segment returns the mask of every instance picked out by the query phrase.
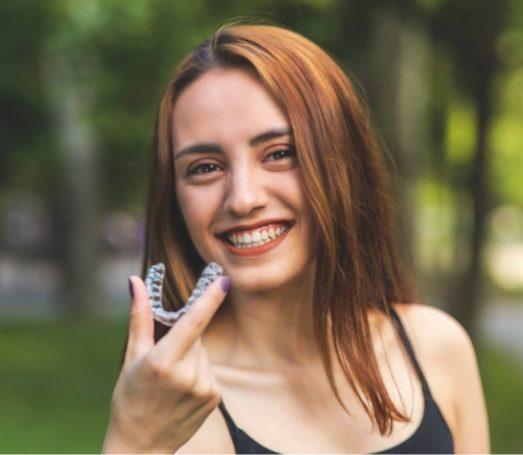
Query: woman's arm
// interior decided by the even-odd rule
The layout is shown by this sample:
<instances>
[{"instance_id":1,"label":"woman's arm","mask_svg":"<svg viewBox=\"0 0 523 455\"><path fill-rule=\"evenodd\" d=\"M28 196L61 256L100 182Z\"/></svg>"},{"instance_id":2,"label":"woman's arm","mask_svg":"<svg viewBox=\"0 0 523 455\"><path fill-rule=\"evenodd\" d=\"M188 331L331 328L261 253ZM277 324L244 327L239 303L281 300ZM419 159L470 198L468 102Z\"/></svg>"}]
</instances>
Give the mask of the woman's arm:
<instances>
[{"instance_id":1,"label":"woman's arm","mask_svg":"<svg viewBox=\"0 0 523 455\"><path fill-rule=\"evenodd\" d=\"M451 339L445 345L449 351L448 354L455 380L455 405L457 420L457 430L454 436L455 453L490 453L490 447L489 428L486 405L474 346L468 334L458 322L452 319L449 335Z\"/></svg>"},{"instance_id":2,"label":"woman's arm","mask_svg":"<svg viewBox=\"0 0 523 455\"><path fill-rule=\"evenodd\" d=\"M451 429L456 453L490 453L490 443L487 411L474 347L468 334L461 324L446 312L434 307L422 304L413 303L394 305L401 315L409 337L413 343L416 354L424 371L429 373L427 379L433 386L439 384L432 392L439 391L439 404Z\"/></svg>"}]
</instances>

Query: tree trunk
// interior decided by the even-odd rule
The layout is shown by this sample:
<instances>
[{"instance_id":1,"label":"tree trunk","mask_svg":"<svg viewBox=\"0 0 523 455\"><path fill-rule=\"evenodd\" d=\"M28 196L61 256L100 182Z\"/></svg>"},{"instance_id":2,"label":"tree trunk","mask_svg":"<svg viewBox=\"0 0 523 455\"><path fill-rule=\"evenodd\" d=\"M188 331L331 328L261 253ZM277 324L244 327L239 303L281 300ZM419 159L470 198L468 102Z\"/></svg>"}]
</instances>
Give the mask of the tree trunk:
<instances>
[{"instance_id":1,"label":"tree trunk","mask_svg":"<svg viewBox=\"0 0 523 455\"><path fill-rule=\"evenodd\" d=\"M475 343L480 343L478 322L482 304L484 271L482 265L484 246L486 235L486 223L488 212L490 207L488 183L488 136L490 120L492 115L492 67L488 72L484 71L476 77L480 78L474 94L474 103L476 110L477 136L475 149L468 184L468 191L471 196L472 208L472 223L469 240L468 251L468 263L460 284L453 306L454 315L464 326Z\"/></svg>"},{"instance_id":2,"label":"tree trunk","mask_svg":"<svg viewBox=\"0 0 523 455\"><path fill-rule=\"evenodd\" d=\"M415 224L415 213L416 207L415 188L423 155L427 148L427 133L425 127L427 101L426 86L426 70L428 66L428 39L421 23L413 16L405 17L398 9L383 7L375 9L369 58L369 68L371 104L375 109L378 131L384 140L394 159L399 180L398 185L401 211L398 215L398 227L401 242L406 247L402 249L406 263L415 267L415 255L411 258L410 252L414 252L416 235Z\"/></svg>"},{"instance_id":3,"label":"tree trunk","mask_svg":"<svg viewBox=\"0 0 523 455\"><path fill-rule=\"evenodd\" d=\"M80 316L94 311L99 289L96 277L98 266L98 183L95 156L96 143L93 131L86 119L88 93L82 90L72 64L64 55L53 54L47 59L46 84L54 119L54 126L58 145L61 151L60 176L54 206L57 223L55 230L59 265L62 271L62 284L57 303L61 313L67 316Z\"/></svg>"},{"instance_id":4,"label":"tree trunk","mask_svg":"<svg viewBox=\"0 0 523 455\"><path fill-rule=\"evenodd\" d=\"M467 183L467 190L471 203L471 221L469 229L467 263L453 302L453 313L466 329L475 344L481 344L480 333L478 325L484 294L483 279L485 275L483 264L483 254L486 237L486 219L491 206L489 187L489 154L488 145L489 129L493 113L495 77L500 65L498 53L498 37L508 16L508 3L503 0L481 0L473 12L461 5L459 14L463 19L463 28L458 30L461 39L455 46L455 60L463 87L470 88L470 96L476 112L476 138L475 149L471 162L470 174Z\"/></svg>"}]
</instances>

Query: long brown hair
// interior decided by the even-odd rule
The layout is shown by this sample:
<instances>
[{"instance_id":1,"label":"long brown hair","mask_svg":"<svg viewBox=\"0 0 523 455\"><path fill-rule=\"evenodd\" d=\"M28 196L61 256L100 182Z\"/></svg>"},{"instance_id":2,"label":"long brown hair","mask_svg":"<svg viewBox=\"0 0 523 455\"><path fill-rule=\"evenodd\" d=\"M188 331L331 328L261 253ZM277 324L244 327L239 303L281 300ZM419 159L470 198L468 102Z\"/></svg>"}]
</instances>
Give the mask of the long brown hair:
<instances>
[{"instance_id":1,"label":"long brown hair","mask_svg":"<svg viewBox=\"0 0 523 455\"><path fill-rule=\"evenodd\" d=\"M356 93L347 75L327 53L306 38L292 31L271 25L230 24L221 28L182 60L168 84L157 118L147 207L143 275L152 263L165 262L164 303L172 310L188 298L198 276L205 264L190 240L175 194L172 136L172 116L174 103L185 87L211 68L245 67L251 70L286 112L293 132L298 160L319 233L314 292L314 332L331 388L342 407L350 414L340 397L333 378L331 353L333 348L345 376L367 413L382 435L391 432L393 420L406 421L410 420L395 407L387 392L378 369L371 341L368 311L374 309L390 318L390 302L411 302L416 298L411 276L402 265L396 246L395 224L390 194L392 181L385 165L382 151L371 127L367 109ZM158 340L167 330L157 323L155 336Z\"/></svg>"}]
</instances>

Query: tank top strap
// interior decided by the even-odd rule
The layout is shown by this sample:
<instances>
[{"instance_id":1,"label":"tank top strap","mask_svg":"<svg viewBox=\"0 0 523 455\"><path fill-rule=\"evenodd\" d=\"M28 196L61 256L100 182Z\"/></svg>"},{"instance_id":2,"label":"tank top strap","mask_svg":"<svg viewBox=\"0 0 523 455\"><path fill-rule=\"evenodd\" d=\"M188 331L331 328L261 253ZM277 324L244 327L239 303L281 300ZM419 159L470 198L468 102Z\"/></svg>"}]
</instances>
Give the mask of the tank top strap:
<instances>
[{"instance_id":1,"label":"tank top strap","mask_svg":"<svg viewBox=\"0 0 523 455\"><path fill-rule=\"evenodd\" d=\"M223 400L221 400L218 406L222 413L226 422L228 428L231 435L234 435L238 429L231 416L225 406Z\"/></svg>"},{"instance_id":2,"label":"tank top strap","mask_svg":"<svg viewBox=\"0 0 523 455\"><path fill-rule=\"evenodd\" d=\"M431 393L429 387L422 370L416 357L411 343L408 337L400 318L397 313L395 309L390 305L390 311L393 318L399 331L399 334L410 358L413 365L421 383L423 391L425 397L430 397Z\"/></svg>"}]
</instances>

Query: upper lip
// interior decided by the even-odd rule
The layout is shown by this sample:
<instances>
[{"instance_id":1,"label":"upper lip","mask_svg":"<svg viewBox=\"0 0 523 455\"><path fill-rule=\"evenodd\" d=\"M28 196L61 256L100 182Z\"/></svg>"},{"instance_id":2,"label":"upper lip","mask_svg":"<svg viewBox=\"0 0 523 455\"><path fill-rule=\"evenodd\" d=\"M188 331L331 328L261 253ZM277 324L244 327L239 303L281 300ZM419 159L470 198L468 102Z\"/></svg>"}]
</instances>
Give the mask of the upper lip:
<instances>
[{"instance_id":1,"label":"upper lip","mask_svg":"<svg viewBox=\"0 0 523 455\"><path fill-rule=\"evenodd\" d=\"M268 219L264 220L248 225L238 225L219 231L217 235L224 235L229 232L233 231L244 230L249 230L258 227L270 224L288 224L292 225L294 221L285 219Z\"/></svg>"}]
</instances>

